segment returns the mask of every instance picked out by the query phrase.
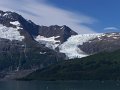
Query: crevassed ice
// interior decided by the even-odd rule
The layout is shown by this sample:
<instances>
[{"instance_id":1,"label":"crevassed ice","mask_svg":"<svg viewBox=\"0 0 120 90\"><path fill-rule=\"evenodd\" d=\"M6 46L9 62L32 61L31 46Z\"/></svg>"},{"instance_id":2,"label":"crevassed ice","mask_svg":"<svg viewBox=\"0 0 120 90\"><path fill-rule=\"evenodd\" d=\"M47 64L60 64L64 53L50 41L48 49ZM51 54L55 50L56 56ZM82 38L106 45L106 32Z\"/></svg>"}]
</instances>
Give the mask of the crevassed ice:
<instances>
[{"instance_id":1,"label":"crevassed ice","mask_svg":"<svg viewBox=\"0 0 120 90\"><path fill-rule=\"evenodd\" d=\"M61 37L59 36L55 36L47 38L47 37L42 36L38 35L35 39L36 41L40 43L45 45L47 47L51 49L54 49L59 45L60 41L59 40L55 40L55 39Z\"/></svg>"},{"instance_id":2,"label":"crevassed ice","mask_svg":"<svg viewBox=\"0 0 120 90\"><path fill-rule=\"evenodd\" d=\"M88 56L88 55L83 52L83 51L78 48L78 46L83 44L83 43L95 38L98 36L104 35L100 33L101 34L84 34L72 36L65 42L61 45L60 44L59 49L61 53L65 53L66 55L66 57L67 55L69 59L78 58L80 58Z\"/></svg>"},{"instance_id":3,"label":"crevassed ice","mask_svg":"<svg viewBox=\"0 0 120 90\"><path fill-rule=\"evenodd\" d=\"M25 37L20 35L20 33L17 28L8 27L4 26L1 24L0 25L0 38L8 39L12 41L13 40L17 40L22 41Z\"/></svg>"}]
</instances>

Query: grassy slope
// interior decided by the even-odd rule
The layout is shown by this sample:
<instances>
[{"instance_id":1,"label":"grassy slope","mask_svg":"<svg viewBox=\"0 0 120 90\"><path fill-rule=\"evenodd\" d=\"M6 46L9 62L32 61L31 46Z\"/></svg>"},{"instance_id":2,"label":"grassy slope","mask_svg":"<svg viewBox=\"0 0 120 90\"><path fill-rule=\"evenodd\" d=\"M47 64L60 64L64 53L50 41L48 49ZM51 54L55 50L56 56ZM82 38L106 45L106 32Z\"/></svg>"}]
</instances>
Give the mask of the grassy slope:
<instances>
[{"instance_id":1,"label":"grassy slope","mask_svg":"<svg viewBox=\"0 0 120 90\"><path fill-rule=\"evenodd\" d=\"M91 56L80 59L76 59L65 61L55 65L50 66L44 69L40 70L37 71L22 79L30 80L32 79L39 80L117 80L119 79L120 81L120 50L117 50L119 51L115 51L110 53L105 52L94 55L91 55Z\"/></svg>"}]
</instances>

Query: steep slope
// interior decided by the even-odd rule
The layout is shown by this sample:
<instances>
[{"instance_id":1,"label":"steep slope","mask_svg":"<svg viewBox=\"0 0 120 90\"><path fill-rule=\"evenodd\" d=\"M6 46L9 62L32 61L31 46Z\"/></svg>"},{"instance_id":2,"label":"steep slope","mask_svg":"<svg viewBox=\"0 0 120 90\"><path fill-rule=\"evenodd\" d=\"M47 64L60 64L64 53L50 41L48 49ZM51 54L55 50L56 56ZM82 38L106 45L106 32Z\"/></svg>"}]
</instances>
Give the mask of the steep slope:
<instances>
[{"instance_id":1,"label":"steep slope","mask_svg":"<svg viewBox=\"0 0 120 90\"><path fill-rule=\"evenodd\" d=\"M33 69L42 68L47 66L53 63L55 63L65 58L65 55L54 50L50 49L46 47L42 44L36 41L35 42L35 38L39 35L39 28L41 27L35 24L31 21L29 21L25 19L20 15L14 12L6 12L0 11L0 72L4 72L5 75L7 72L24 70L29 69Z\"/></svg>"},{"instance_id":2,"label":"steep slope","mask_svg":"<svg viewBox=\"0 0 120 90\"><path fill-rule=\"evenodd\" d=\"M120 80L120 50L118 50L113 52L107 53L109 52L104 52L97 54L93 55L83 58L79 59L75 59L64 61L62 62L48 67L40 70L38 70L24 78L21 79L24 80Z\"/></svg>"},{"instance_id":3,"label":"steep slope","mask_svg":"<svg viewBox=\"0 0 120 90\"><path fill-rule=\"evenodd\" d=\"M56 39L56 40L60 40L61 43L65 42L65 40L66 42L68 38L72 36L70 35L77 35L77 33L73 31L68 27L66 25L62 26L55 25L48 27L44 26L40 26L39 35L42 36L46 37L47 38L55 36L54 37L60 36L57 38Z\"/></svg>"},{"instance_id":4,"label":"steep slope","mask_svg":"<svg viewBox=\"0 0 120 90\"><path fill-rule=\"evenodd\" d=\"M70 37L72 36L70 35L77 35L77 33L72 30L68 27L64 25L65 26L61 26L55 25L47 27L48 26L41 26L37 25L31 21L29 20L24 19L22 16L14 12L7 11L7 12L0 11L0 23L2 28L10 27L8 28L12 29L11 28L14 29L12 28L17 29L13 31L16 32L16 37L19 34L19 37L20 36L24 36L24 40L26 41L30 41L34 39L35 40L41 44L42 44L51 49L55 49L58 45L64 42ZM13 37L15 37L15 33L14 32L14 36L12 34L12 38ZM49 43L49 45L45 45L48 43ZM19 31L19 33L18 33L17 31ZM10 31L13 32L12 30ZM42 39L45 38L44 40ZM48 39L50 40L45 40ZM51 39L52 37L52 41ZM2 27L3 26L5 27ZM3 33L3 30L2 31Z\"/></svg>"},{"instance_id":5,"label":"steep slope","mask_svg":"<svg viewBox=\"0 0 120 90\"><path fill-rule=\"evenodd\" d=\"M0 11L0 24L4 26L4 27L13 28L17 30L18 32L19 30L19 34L22 36L25 36L24 40L30 40L34 37L31 36L34 36L38 34L38 27L40 26L38 26L33 23L26 20L20 15L14 12L7 11L7 12Z\"/></svg>"}]
</instances>

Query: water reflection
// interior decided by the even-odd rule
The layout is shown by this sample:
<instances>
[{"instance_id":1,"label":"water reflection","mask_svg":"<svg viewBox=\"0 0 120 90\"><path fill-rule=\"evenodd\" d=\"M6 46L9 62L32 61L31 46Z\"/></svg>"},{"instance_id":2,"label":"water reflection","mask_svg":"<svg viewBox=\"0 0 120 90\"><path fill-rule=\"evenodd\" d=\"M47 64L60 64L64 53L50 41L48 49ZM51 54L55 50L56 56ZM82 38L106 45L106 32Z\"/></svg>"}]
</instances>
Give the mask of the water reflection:
<instances>
[{"instance_id":1,"label":"water reflection","mask_svg":"<svg viewBox=\"0 0 120 90\"><path fill-rule=\"evenodd\" d=\"M45 82L39 81L31 81L27 82L23 81L25 82L21 81L7 81L3 82L0 82L0 90L120 90L120 81L103 81L105 82L101 81L78 81L80 82L70 81L69 82L63 81L49 82L45 81L47 82L43 81Z\"/></svg>"}]
</instances>

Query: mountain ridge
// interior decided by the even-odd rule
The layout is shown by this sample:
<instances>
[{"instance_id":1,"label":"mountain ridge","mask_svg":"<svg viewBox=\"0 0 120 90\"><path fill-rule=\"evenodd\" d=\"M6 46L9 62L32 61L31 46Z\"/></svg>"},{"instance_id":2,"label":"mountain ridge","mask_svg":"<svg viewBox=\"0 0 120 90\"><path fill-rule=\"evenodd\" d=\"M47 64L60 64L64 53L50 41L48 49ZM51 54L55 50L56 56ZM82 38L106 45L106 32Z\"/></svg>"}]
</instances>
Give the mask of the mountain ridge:
<instances>
[{"instance_id":1,"label":"mountain ridge","mask_svg":"<svg viewBox=\"0 0 120 90\"><path fill-rule=\"evenodd\" d=\"M67 26L66 25L60 26L56 25L48 26L43 26L37 25L33 22L29 20L27 20L20 15L14 12L7 11L7 12L0 11L0 73L3 73L4 78L5 77L10 77L5 75L8 75L6 74L12 72L12 74L21 71L21 73L27 70L32 70L41 69L46 67L57 63L62 61L71 59L87 57L92 55L106 51L107 52L112 52L120 49L120 34L119 32L113 33L107 33L87 34L78 34Z\"/></svg>"}]
</instances>

